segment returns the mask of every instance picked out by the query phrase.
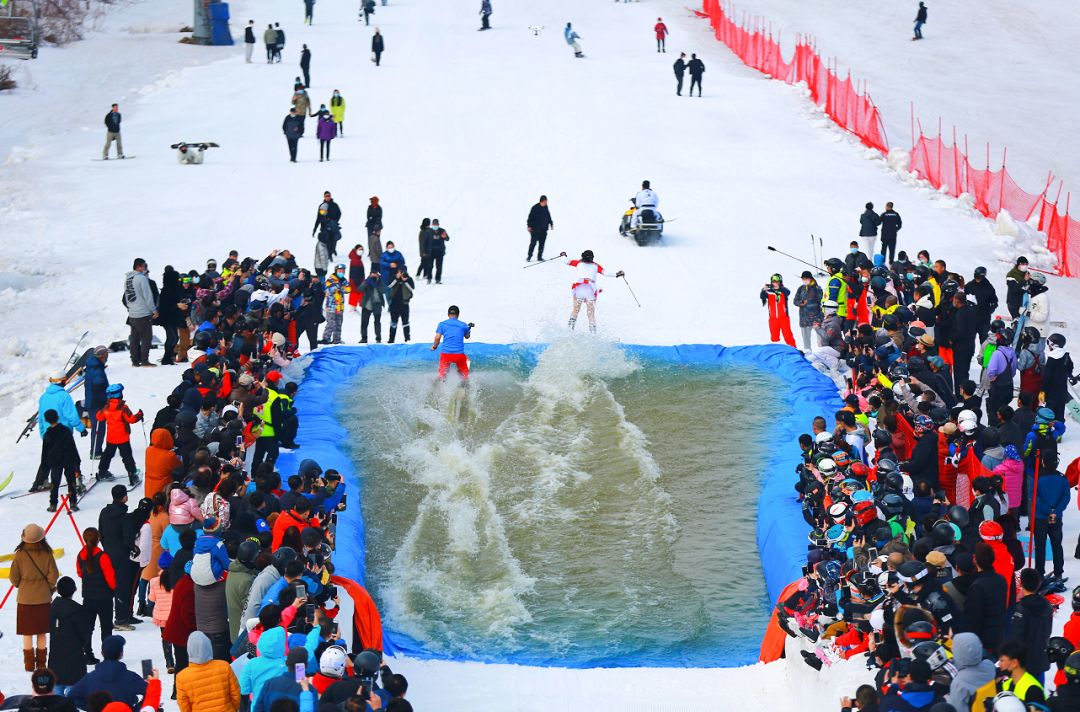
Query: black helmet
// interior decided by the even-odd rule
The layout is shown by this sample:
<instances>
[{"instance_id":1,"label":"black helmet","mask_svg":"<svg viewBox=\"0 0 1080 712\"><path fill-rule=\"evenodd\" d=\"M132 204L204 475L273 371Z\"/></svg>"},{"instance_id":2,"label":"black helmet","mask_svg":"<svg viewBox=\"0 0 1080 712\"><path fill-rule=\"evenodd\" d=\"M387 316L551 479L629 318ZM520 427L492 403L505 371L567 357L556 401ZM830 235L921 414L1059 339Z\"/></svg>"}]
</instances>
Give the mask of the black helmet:
<instances>
[{"instance_id":1,"label":"black helmet","mask_svg":"<svg viewBox=\"0 0 1080 712\"><path fill-rule=\"evenodd\" d=\"M290 547L286 546L282 546L273 553L272 558L272 563L279 572L283 574L286 566L292 561L296 560L298 556L296 551Z\"/></svg>"},{"instance_id":2,"label":"black helmet","mask_svg":"<svg viewBox=\"0 0 1080 712\"><path fill-rule=\"evenodd\" d=\"M931 533L935 546L946 546L955 543L955 532L951 523L940 521L934 525Z\"/></svg>"},{"instance_id":3,"label":"black helmet","mask_svg":"<svg viewBox=\"0 0 1080 712\"><path fill-rule=\"evenodd\" d=\"M948 519L962 529L966 528L970 522L969 514L967 509L959 505L954 505L948 509Z\"/></svg>"},{"instance_id":4,"label":"black helmet","mask_svg":"<svg viewBox=\"0 0 1080 712\"><path fill-rule=\"evenodd\" d=\"M198 350L205 351L213 346L213 333L209 330L202 330L196 332L193 338L194 347Z\"/></svg>"},{"instance_id":5,"label":"black helmet","mask_svg":"<svg viewBox=\"0 0 1080 712\"><path fill-rule=\"evenodd\" d=\"M1059 636L1049 638L1045 648L1048 661L1052 664L1056 664L1063 665L1075 649L1072 643L1066 638Z\"/></svg>"},{"instance_id":6,"label":"black helmet","mask_svg":"<svg viewBox=\"0 0 1080 712\"><path fill-rule=\"evenodd\" d=\"M891 433L883 428L876 428L873 433L873 442L875 449L880 449L891 445L892 441L892 437Z\"/></svg>"},{"instance_id":7,"label":"black helmet","mask_svg":"<svg viewBox=\"0 0 1080 712\"><path fill-rule=\"evenodd\" d=\"M959 292L959 284L953 280L949 279L943 283L941 290L944 297L951 297Z\"/></svg>"},{"instance_id":8,"label":"black helmet","mask_svg":"<svg viewBox=\"0 0 1080 712\"><path fill-rule=\"evenodd\" d=\"M1031 344L1037 343L1041 336L1039 330L1033 326L1025 326L1022 331L1021 341Z\"/></svg>"},{"instance_id":9,"label":"black helmet","mask_svg":"<svg viewBox=\"0 0 1080 712\"><path fill-rule=\"evenodd\" d=\"M998 343L1000 345L1011 345L1014 339L1015 334L1012 328L1004 327L999 334Z\"/></svg>"},{"instance_id":10,"label":"black helmet","mask_svg":"<svg viewBox=\"0 0 1080 712\"><path fill-rule=\"evenodd\" d=\"M1072 596L1072 606L1074 612L1080 612L1080 586L1078 586L1073 589Z\"/></svg>"},{"instance_id":11,"label":"black helmet","mask_svg":"<svg viewBox=\"0 0 1080 712\"><path fill-rule=\"evenodd\" d=\"M990 326L990 331L995 334L1000 333L1006 326L1005 321L999 318L992 319Z\"/></svg>"},{"instance_id":12,"label":"black helmet","mask_svg":"<svg viewBox=\"0 0 1080 712\"><path fill-rule=\"evenodd\" d=\"M256 559L261 551L259 543L251 539L247 539L239 544L236 558L245 566L249 568L254 568Z\"/></svg>"},{"instance_id":13,"label":"black helmet","mask_svg":"<svg viewBox=\"0 0 1080 712\"><path fill-rule=\"evenodd\" d=\"M907 364L897 360L889 369L889 377L894 380L895 380L907 377L909 373Z\"/></svg>"},{"instance_id":14,"label":"black helmet","mask_svg":"<svg viewBox=\"0 0 1080 712\"><path fill-rule=\"evenodd\" d=\"M987 268L983 266L977 266L974 271L974 277L985 277L987 273Z\"/></svg>"},{"instance_id":15,"label":"black helmet","mask_svg":"<svg viewBox=\"0 0 1080 712\"><path fill-rule=\"evenodd\" d=\"M884 315L882 322L883 328L887 331L894 331L900 328L900 320L895 314L895 313Z\"/></svg>"},{"instance_id":16,"label":"black helmet","mask_svg":"<svg viewBox=\"0 0 1080 712\"><path fill-rule=\"evenodd\" d=\"M584 250L581 255L581 261L591 262L594 258L594 254L592 250Z\"/></svg>"},{"instance_id":17,"label":"black helmet","mask_svg":"<svg viewBox=\"0 0 1080 712\"><path fill-rule=\"evenodd\" d=\"M875 333L875 346L883 346L892 342L891 338L887 332L883 330L880 330Z\"/></svg>"},{"instance_id":18,"label":"black helmet","mask_svg":"<svg viewBox=\"0 0 1080 712\"><path fill-rule=\"evenodd\" d=\"M1067 680L1071 684L1075 684L1080 683L1080 652L1072 652L1066 659L1062 668Z\"/></svg>"},{"instance_id":19,"label":"black helmet","mask_svg":"<svg viewBox=\"0 0 1080 712\"><path fill-rule=\"evenodd\" d=\"M901 515L904 509L904 500L900 494L893 492L889 492L882 496L879 506L887 519Z\"/></svg>"},{"instance_id":20,"label":"black helmet","mask_svg":"<svg viewBox=\"0 0 1080 712\"><path fill-rule=\"evenodd\" d=\"M931 409L929 415L935 426L939 427L949 422L949 413L944 407L936 407Z\"/></svg>"},{"instance_id":21,"label":"black helmet","mask_svg":"<svg viewBox=\"0 0 1080 712\"><path fill-rule=\"evenodd\" d=\"M905 633L911 642L916 640L923 641L932 640L936 635L936 628L931 621L923 620L918 620L905 627ZM910 563L919 563L917 562L907 562Z\"/></svg>"},{"instance_id":22,"label":"black helmet","mask_svg":"<svg viewBox=\"0 0 1080 712\"><path fill-rule=\"evenodd\" d=\"M371 650L364 650L355 656L354 661L354 665L357 670L358 674L374 675L378 672L381 666L381 661L378 653Z\"/></svg>"},{"instance_id":23,"label":"black helmet","mask_svg":"<svg viewBox=\"0 0 1080 712\"><path fill-rule=\"evenodd\" d=\"M839 259L839 258L828 258L824 263L825 267L833 272L838 272L843 271L844 267L844 262Z\"/></svg>"}]
</instances>

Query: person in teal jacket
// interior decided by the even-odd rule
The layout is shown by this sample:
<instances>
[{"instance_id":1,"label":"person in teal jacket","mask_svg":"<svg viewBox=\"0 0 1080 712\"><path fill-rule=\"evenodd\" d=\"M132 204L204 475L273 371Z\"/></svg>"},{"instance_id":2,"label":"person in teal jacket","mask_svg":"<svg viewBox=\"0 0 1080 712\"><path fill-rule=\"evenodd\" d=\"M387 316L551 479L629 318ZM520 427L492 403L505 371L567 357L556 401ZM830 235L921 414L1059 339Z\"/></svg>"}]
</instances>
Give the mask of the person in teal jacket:
<instances>
[{"instance_id":1,"label":"person in teal jacket","mask_svg":"<svg viewBox=\"0 0 1080 712\"><path fill-rule=\"evenodd\" d=\"M45 433L50 426L44 419L45 412L49 410L55 410L59 416L61 424L73 431L78 431L83 437L89 433L80 417L74 402L64 387L58 380L51 380L49 385L39 399L37 416L39 435L44 443ZM39 467L30 491L34 492L47 489L48 468L45 463L45 454L43 446Z\"/></svg>"},{"instance_id":2,"label":"person in teal jacket","mask_svg":"<svg viewBox=\"0 0 1080 712\"><path fill-rule=\"evenodd\" d=\"M1044 575L1046 555L1046 541L1049 536L1054 568L1053 575L1059 579L1063 576L1064 558L1062 544L1062 524L1064 512L1071 499L1071 489L1067 480L1057 469L1059 460L1057 451L1048 449L1041 452L1041 465L1037 479L1033 477L1028 482L1028 501L1033 503L1035 564L1034 569Z\"/></svg>"}]
</instances>

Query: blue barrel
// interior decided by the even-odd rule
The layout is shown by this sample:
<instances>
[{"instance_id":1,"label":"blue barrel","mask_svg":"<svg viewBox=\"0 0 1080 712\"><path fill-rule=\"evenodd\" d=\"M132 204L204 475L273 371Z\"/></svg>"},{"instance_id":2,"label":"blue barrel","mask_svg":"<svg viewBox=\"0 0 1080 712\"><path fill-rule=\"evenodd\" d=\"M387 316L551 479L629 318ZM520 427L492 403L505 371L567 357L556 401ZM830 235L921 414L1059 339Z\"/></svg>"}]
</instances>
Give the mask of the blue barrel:
<instances>
[{"instance_id":1,"label":"blue barrel","mask_svg":"<svg viewBox=\"0 0 1080 712\"><path fill-rule=\"evenodd\" d=\"M234 43L228 24L229 18L229 5L225 2L212 2L208 6L211 23L211 37L213 45L233 45Z\"/></svg>"}]
</instances>

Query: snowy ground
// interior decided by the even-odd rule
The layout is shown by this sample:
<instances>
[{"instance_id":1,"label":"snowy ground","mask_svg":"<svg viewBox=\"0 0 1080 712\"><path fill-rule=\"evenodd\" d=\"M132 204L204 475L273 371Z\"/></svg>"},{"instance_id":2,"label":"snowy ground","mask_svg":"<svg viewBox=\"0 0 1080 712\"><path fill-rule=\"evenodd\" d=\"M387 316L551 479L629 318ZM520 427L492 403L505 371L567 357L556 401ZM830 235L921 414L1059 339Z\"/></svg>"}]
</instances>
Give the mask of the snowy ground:
<instances>
[{"instance_id":1,"label":"snowy ground","mask_svg":"<svg viewBox=\"0 0 1080 712\"><path fill-rule=\"evenodd\" d=\"M602 336L631 343L758 343L767 339L765 314L756 295L769 274L780 270L793 285L804 267L766 251L766 244L810 259L810 232L823 237L827 253L841 254L854 234L863 202L892 200L905 219L900 248L927 248L967 275L981 262L1000 289L1011 244L974 213L907 182L827 121L795 90L743 68L677 0L628 4L566 0L496 2L493 31L479 34L475 0L393 0L374 17L387 39L382 68L368 61L370 30L355 20L353 3L319 2L314 27L301 27L302 4L294 0L232 2L234 36L247 21L281 21L288 37L283 65L243 62L243 49L179 46L175 29L189 21L187 1L119 5L91 39L19 67L20 90L0 97L0 215L6 248L0 258L6 330L0 351L0 456L17 477L11 488L27 488L37 464L37 443L11 445L49 374L63 362L77 333L90 328L92 344L126 337L119 297L122 276L136 255L147 258L156 277L167 263L186 270L235 248L247 256L289 246L308 264L314 249L309 230L323 189L331 189L343 210L344 247L360 241L367 197L379 194L385 209L385 239L395 240L411 265L417 263L416 228L422 217L439 217L451 236L443 286L420 286L413 307L414 339L426 339L450 302L458 303L483 342L543 341L566 323L569 271L555 263L524 270L525 216L540 192L549 195L556 228L549 236L547 255L593 249L607 268L624 269L643 307L617 281L609 283L599 306ZM638 709L731 709L730 690L738 690L744 704L781 709L829 709L866 674L850 665L816 678L781 664L747 670L579 671L402 660L394 663L412 679L411 697L420 709L466 709L498 699L505 709L633 708ZM311 46L315 105L339 88L347 100L346 137L333 142L333 162L318 166L315 139L301 141L301 164L290 165L281 131L302 41ZM645 177L653 181L671 224L663 247L639 249L614 231L627 199ZM977 110L989 102L946 62L919 79L1015 146L1024 136L1013 112ZM767 0L759 8L790 29L818 30L820 44L866 73L913 49L905 38L887 46L873 64L858 51L873 35L785 22L778 12L798 3ZM110 363L111 379L126 383L131 404L153 413L179 376L177 369L130 370L122 353ZM680 50L699 52L707 65L704 99L675 97L671 65ZM99 163L103 115L114 100L122 103L125 150L135 161ZM45 520L40 496L1 503L0 535L13 546L24 523ZM963 49L1003 59L1043 43L1014 28L989 47L973 36ZM201 167L177 167L168 145L179 140L212 140L221 144ZM1055 320L1065 318L1080 297L1078 284L1051 278ZM0 652L17 660L13 600L0 614ZM130 636L129 660L160 652L149 624ZM63 523L49 539L69 552L60 563L61 572L72 574L76 537ZM673 32L667 55L657 56L650 28L661 14ZM567 19L579 30L587 59L576 60L560 36ZM1051 115L1061 107L1034 91L1021 109ZM24 674L10 667L0 673L3 691L25 690ZM1069 132L1048 123L1031 135L1066 146ZM88 527L107 494L95 490L78 521ZM988 74L1022 83L1032 74L1012 67ZM358 339L359 319L346 316L345 339ZM870 75L875 98L884 106L885 83ZM1077 25L1064 18L1046 32L1065 33Z\"/></svg>"}]
</instances>

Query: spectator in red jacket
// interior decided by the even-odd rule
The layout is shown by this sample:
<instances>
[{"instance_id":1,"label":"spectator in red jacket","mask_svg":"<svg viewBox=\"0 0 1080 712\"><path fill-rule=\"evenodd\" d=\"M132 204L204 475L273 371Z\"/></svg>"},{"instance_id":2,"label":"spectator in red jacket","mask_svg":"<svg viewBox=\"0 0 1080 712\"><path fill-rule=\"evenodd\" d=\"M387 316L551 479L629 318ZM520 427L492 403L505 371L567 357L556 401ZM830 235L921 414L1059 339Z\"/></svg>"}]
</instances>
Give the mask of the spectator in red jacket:
<instances>
[{"instance_id":1,"label":"spectator in red jacket","mask_svg":"<svg viewBox=\"0 0 1080 712\"><path fill-rule=\"evenodd\" d=\"M657 51L666 53L665 40L668 33L668 29L660 17L659 16L657 22L654 27L657 43Z\"/></svg>"}]
</instances>

